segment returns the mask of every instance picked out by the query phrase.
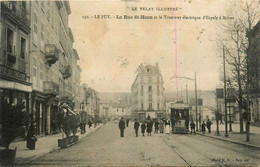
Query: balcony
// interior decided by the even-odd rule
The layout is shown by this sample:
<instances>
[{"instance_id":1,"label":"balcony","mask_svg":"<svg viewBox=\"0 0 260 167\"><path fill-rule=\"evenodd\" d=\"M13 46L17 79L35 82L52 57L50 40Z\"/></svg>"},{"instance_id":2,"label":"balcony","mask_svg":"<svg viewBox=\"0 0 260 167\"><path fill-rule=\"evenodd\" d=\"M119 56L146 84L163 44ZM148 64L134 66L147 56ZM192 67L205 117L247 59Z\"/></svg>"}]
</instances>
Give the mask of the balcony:
<instances>
[{"instance_id":1,"label":"balcony","mask_svg":"<svg viewBox=\"0 0 260 167\"><path fill-rule=\"evenodd\" d=\"M57 63L55 62L59 60L59 54L60 52L58 48L53 44L45 44L45 56L46 60L50 67L53 63L54 64Z\"/></svg>"},{"instance_id":2,"label":"balcony","mask_svg":"<svg viewBox=\"0 0 260 167\"><path fill-rule=\"evenodd\" d=\"M25 73L14 69L0 64L0 78L3 79L12 81L17 82L28 85L30 85L32 84L28 81L30 81L30 77Z\"/></svg>"},{"instance_id":3,"label":"balcony","mask_svg":"<svg viewBox=\"0 0 260 167\"><path fill-rule=\"evenodd\" d=\"M23 26L28 33L30 32L30 27L29 12L25 9L21 7L18 7L17 2L13 1L3 1L5 2L1 2L1 12L11 19L12 20L21 26Z\"/></svg>"},{"instance_id":4,"label":"balcony","mask_svg":"<svg viewBox=\"0 0 260 167\"><path fill-rule=\"evenodd\" d=\"M61 101L66 102L72 102L74 100L73 95L71 92L67 91L61 91L60 94Z\"/></svg>"},{"instance_id":5,"label":"balcony","mask_svg":"<svg viewBox=\"0 0 260 167\"><path fill-rule=\"evenodd\" d=\"M72 69L70 65L68 65L64 68L66 69L62 72L63 78L64 79L65 79L69 78L72 74Z\"/></svg>"},{"instance_id":6,"label":"balcony","mask_svg":"<svg viewBox=\"0 0 260 167\"><path fill-rule=\"evenodd\" d=\"M59 93L59 85L52 81L44 81L43 84L43 89L46 94L53 95L57 96Z\"/></svg>"}]
</instances>

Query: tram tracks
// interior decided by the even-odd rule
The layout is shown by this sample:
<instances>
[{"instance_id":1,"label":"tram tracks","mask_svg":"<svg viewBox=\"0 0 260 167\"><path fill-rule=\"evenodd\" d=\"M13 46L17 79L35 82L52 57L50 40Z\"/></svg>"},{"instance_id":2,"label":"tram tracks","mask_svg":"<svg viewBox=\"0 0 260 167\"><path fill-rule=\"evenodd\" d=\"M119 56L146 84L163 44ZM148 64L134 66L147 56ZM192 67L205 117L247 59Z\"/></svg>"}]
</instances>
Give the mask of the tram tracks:
<instances>
[{"instance_id":1,"label":"tram tracks","mask_svg":"<svg viewBox=\"0 0 260 167\"><path fill-rule=\"evenodd\" d=\"M176 154L184 161L186 165L191 167L192 166L196 166L198 165L193 165L189 162L188 161L188 160L183 157L185 156L183 156L177 151L176 150L167 140L170 138L166 137L163 137L163 140L166 145ZM195 153L199 155L202 157L208 161L209 161L213 163L215 163L214 164L210 166L218 166L223 167L228 166L230 165L226 165L218 161L214 161L214 162L212 160L212 158L206 156L198 152Z\"/></svg>"}]
</instances>

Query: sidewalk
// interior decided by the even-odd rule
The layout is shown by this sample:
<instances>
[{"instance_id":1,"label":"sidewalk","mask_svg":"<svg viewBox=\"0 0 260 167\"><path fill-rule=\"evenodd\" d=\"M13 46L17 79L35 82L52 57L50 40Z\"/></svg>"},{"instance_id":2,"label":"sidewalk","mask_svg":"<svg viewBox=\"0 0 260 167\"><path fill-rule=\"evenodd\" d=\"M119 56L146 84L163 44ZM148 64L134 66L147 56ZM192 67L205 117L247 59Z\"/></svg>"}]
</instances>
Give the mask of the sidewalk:
<instances>
[{"instance_id":1,"label":"sidewalk","mask_svg":"<svg viewBox=\"0 0 260 167\"><path fill-rule=\"evenodd\" d=\"M48 135L43 137L39 137L36 143L36 147L35 150L30 150L27 148L26 147L26 141L20 141L14 142L10 144L10 148L14 148L17 147L16 157L15 160L15 164L25 164L45 154L62 148L58 147L58 142L57 140L62 138L62 134L60 133L61 134L52 135ZM95 128L93 126L89 129L90 128L86 127L86 133L81 135L79 131L77 134L79 137L79 141L86 136L90 134L102 126L102 123Z\"/></svg>"},{"instance_id":2,"label":"sidewalk","mask_svg":"<svg viewBox=\"0 0 260 167\"><path fill-rule=\"evenodd\" d=\"M250 126L250 142L246 142L246 134L245 132L241 134L239 132L239 124L232 124L232 132L229 132L229 124L228 127L228 137L225 137L225 125L223 124L219 125L219 128L220 136L217 136L216 133L216 124L213 124L211 128L212 130L212 132L211 133L205 132L207 133L203 134L201 132L198 134L213 138L230 142L243 145L245 146L252 147L260 149L260 127ZM245 131L245 128L244 129Z\"/></svg>"}]
</instances>

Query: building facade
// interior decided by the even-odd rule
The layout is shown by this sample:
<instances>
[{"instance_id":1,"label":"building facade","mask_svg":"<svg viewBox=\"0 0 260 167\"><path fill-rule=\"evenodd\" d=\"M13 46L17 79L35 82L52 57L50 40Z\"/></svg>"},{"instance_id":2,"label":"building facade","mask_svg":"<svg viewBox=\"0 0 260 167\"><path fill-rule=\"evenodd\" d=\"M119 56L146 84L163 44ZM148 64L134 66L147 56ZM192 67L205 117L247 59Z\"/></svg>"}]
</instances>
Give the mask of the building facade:
<instances>
[{"instance_id":1,"label":"building facade","mask_svg":"<svg viewBox=\"0 0 260 167\"><path fill-rule=\"evenodd\" d=\"M31 122L36 121L36 135L44 135L54 133L58 131L56 121L59 105L66 103L74 110L79 110L81 101L80 97L76 96L80 90L80 76L81 70L77 63L79 59L77 51L73 48L74 38L71 30L68 26L68 18L71 12L69 1L2 1L1 6L0 35L1 40L0 43L0 94L1 100L5 99L14 104L24 103Z\"/></svg>"},{"instance_id":2,"label":"building facade","mask_svg":"<svg viewBox=\"0 0 260 167\"><path fill-rule=\"evenodd\" d=\"M32 89L31 85L30 64L30 47L29 49L30 41L30 35L31 31L30 24L30 10L31 6L29 1L4 1L1 2L0 29L0 108L2 108L1 103L5 100L14 105L24 103L27 112L31 110L31 95Z\"/></svg>"},{"instance_id":3,"label":"building facade","mask_svg":"<svg viewBox=\"0 0 260 167\"><path fill-rule=\"evenodd\" d=\"M159 69L158 63L157 62L156 66L148 65L144 66L143 64L140 65L138 71L136 78L131 88L132 104L132 111L134 116L140 120L141 120L148 116L148 115L152 118L159 118L164 116L165 112L164 94L163 79L162 75Z\"/></svg>"},{"instance_id":4,"label":"building facade","mask_svg":"<svg viewBox=\"0 0 260 167\"><path fill-rule=\"evenodd\" d=\"M95 121L99 121L99 117L100 113L99 114L100 108L99 110L100 104L100 98L98 96L98 92L93 89L89 87L85 84L83 84L83 89L85 94L85 98L86 110L88 116Z\"/></svg>"}]
</instances>

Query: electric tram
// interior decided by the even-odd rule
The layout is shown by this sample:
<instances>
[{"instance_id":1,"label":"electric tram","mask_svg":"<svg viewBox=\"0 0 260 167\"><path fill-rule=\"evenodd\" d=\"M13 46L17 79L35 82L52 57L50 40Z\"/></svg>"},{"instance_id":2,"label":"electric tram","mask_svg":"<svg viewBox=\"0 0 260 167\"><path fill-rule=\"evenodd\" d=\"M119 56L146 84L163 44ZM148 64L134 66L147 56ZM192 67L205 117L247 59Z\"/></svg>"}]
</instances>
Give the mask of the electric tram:
<instances>
[{"instance_id":1,"label":"electric tram","mask_svg":"<svg viewBox=\"0 0 260 167\"><path fill-rule=\"evenodd\" d=\"M185 102L179 101L172 105L170 109L171 109L171 113L172 131L174 133L185 134L189 132L189 112L191 108L188 104L183 103Z\"/></svg>"}]
</instances>

